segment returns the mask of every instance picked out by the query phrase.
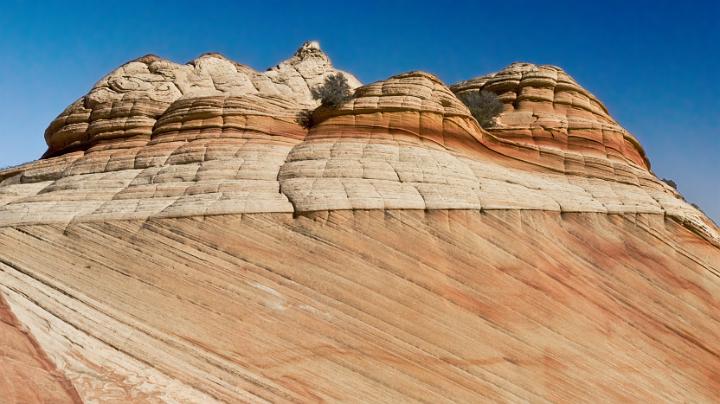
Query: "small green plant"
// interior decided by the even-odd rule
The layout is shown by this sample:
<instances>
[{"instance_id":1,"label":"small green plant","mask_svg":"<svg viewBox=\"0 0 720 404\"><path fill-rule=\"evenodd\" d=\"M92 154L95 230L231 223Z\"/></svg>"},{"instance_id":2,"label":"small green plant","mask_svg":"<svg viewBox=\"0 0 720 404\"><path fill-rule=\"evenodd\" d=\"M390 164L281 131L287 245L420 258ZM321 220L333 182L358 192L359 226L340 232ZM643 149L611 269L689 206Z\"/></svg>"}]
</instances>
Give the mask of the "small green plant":
<instances>
[{"instance_id":1,"label":"small green plant","mask_svg":"<svg viewBox=\"0 0 720 404\"><path fill-rule=\"evenodd\" d=\"M487 128L493 126L497 117L503 110L503 103L501 102L496 94L485 90L480 91L476 91L460 93L458 97L468 108L473 116L483 128Z\"/></svg>"},{"instance_id":2,"label":"small green plant","mask_svg":"<svg viewBox=\"0 0 720 404\"><path fill-rule=\"evenodd\" d=\"M311 90L314 99L321 101L321 105L333 108L337 108L338 107L351 98L351 89L345 76L341 73L337 73L326 77L324 83L318 87Z\"/></svg>"}]
</instances>

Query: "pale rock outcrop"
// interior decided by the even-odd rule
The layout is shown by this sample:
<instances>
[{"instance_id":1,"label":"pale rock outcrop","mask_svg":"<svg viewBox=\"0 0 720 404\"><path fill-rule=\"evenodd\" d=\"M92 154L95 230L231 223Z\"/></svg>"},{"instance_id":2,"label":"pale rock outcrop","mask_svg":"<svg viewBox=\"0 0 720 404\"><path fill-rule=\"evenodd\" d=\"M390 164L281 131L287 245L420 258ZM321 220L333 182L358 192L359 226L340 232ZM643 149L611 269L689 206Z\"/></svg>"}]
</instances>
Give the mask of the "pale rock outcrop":
<instances>
[{"instance_id":1,"label":"pale rock outcrop","mask_svg":"<svg viewBox=\"0 0 720 404\"><path fill-rule=\"evenodd\" d=\"M46 132L48 158L0 171L0 296L0 338L37 343L38 350L14 349L20 365L1 369L9 381L15 369L26 369L32 382L47 383L50 400L71 402L76 398L62 377L69 379L81 400L92 402L289 402L308 401L475 402L479 400L525 402L717 400L720 348L718 341L720 234L714 223L651 173L638 141L614 121L600 102L559 68L516 63L501 72L448 87L435 76L422 72L405 73L363 86L349 74L336 70L316 42L305 43L292 58L262 73L217 54L206 54L183 66L151 55L129 62L107 76L51 123ZM483 130L455 94L483 90L496 92L506 105L495 126ZM331 74L345 74L355 94L338 108L319 107L311 92ZM4 300L16 316L6 321ZM12 396L24 400L29 389Z\"/></svg>"},{"instance_id":2,"label":"pale rock outcrop","mask_svg":"<svg viewBox=\"0 0 720 404\"><path fill-rule=\"evenodd\" d=\"M342 73L348 80L348 84L353 89L362 85L352 74L334 69L328 56L321 49L317 41L309 41L302 45L297 51L293 57L269 69L263 73L263 78L268 77L281 94L292 93L297 103L306 108L313 108L318 106L318 100L313 99L311 89L321 85L330 74ZM266 92L259 83L258 87L261 92Z\"/></svg>"},{"instance_id":3,"label":"pale rock outcrop","mask_svg":"<svg viewBox=\"0 0 720 404\"><path fill-rule=\"evenodd\" d=\"M299 108L315 108L318 103L312 97L310 88L319 84L330 74L341 73L347 77L352 87L361 85L352 75L333 68L329 59L316 42L308 42L300 48L292 58L263 73L229 60L220 54L208 53L184 65L177 64L153 55L148 55L127 63L100 80L88 94L71 105L51 123L44 135L48 145L47 157L63 154L70 150L99 150L111 148L130 148L144 145L149 141L154 124L173 102L181 98L186 99L209 96L258 94L292 99Z\"/></svg>"}]
</instances>

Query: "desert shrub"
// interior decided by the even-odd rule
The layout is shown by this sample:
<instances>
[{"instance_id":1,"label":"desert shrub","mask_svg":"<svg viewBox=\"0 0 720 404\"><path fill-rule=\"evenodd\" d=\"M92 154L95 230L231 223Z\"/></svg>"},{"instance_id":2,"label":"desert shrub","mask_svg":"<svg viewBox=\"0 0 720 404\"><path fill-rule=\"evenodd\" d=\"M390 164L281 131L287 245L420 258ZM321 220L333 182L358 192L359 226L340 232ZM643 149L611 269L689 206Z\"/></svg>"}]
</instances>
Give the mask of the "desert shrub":
<instances>
[{"instance_id":1,"label":"desert shrub","mask_svg":"<svg viewBox=\"0 0 720 404\"><path fill-rule=\"evenodd\" d=\"M301 126L306 129L310 129L312 126L312 115L313 111L311 110L304 109L299 111L296 116L296 122Z\"/></svg>"},{"instance_id":2,"label":"desert shrub","mask_svg":"<svg viewBox=\"0 0 720 404\"><path fill-rule=\"evenodd\" d=\"M691 203L691 207L692 206L703 214L714 223L713 219L709 217L705 211L697 204L693 203Z\"/></svg>"},{"instance_id":3,"label":"desert shrub","mask_svg":"<svg viewBox=\"0 0 720 404\"><path fill-rule=\"evenodd\" d=\"M670 186L674 189L677 190L677 186L676 182L671 179L669 179L663 178L662 181L666 183L666 184Z\"/></svg>"},{"instance_id":4,"label":"desert shrub","mask_svg":"<svg viewBox=\"0 0 720 404\"><path fill-rule=\"evenodd\" d=\"M499 99L497 95L489 91L484 90L461 93L457 97L467 106L471 113L483 128L487 128L493 125L497 116L503 111L503 104Z\"/></svg>"},{"instance_id":5,"label":"desert shrub","mask_svg":"<svg viewBox=\"0 0 720 404\"><path fill-rule=\"evenodd\" d=\"M315 100L320 100L322 105L327 107L336 108L351 98L351 89L345 76L341 73L337 73L326 77L324 83L320 86L312 89L312 95Z\"/></svg>"}]
</instances>

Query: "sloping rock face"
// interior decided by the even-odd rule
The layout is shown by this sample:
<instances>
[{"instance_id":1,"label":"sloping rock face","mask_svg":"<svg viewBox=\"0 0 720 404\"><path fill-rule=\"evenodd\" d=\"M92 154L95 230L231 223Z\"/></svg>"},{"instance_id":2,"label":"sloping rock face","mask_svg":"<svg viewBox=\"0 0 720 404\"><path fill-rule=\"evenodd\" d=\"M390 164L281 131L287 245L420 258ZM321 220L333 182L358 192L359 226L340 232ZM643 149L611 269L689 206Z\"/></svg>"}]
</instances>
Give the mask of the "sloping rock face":
<instances>
[{"instance_id":1,"label":"sloping rock face","mask_svg":"<svg viewBox=\"0 0 720 404\"><path fill-rule=\"evenodd\" d=\"M288 60L262 73L211 53L182 66L150 55L129 63L102 79L87 95L66 109L46 130L47 158L0 172L0 292L14 316L5 329L13 341L25 338L37 348L19 355L20 367L2 367L10 381L21 368L47 387L48 396L15 394L16 401L159 402L264 402L333 401L411 402L544 401L712 401L720 399L719 301L720 239L717 226L652 174L640 144L612 119L600 102L557 67L514 64L501 72L448 87L430 73L410 72L363 86L347 73L337 71L316 43L306 43ZM483 130L455 94L483 90L497 92L506 106L494 127ZM310 91L336 72L346 75L355 94L338 107L319 106ZM300 124L304 111L313 111L310 128Z\"/></svg>"},{"instance_id":2,"label":"sloping rock face","mask_svg":"<svg viewBox=\"0 0 720 404\"><path fill-rule=\"evenodd\" d=\"M599 400L623 402L717 401L720 364L718 332L720 251L675 222L656 215L562 214L542 211L412 210L334 210L295 216L288 214L255 214L7 227L0 230L3 261L0 265L0 288L16 313L86 400L125 402L296 402L319 401L423 402L533 401L595 402Z\"/></svg>"}]
</instances>

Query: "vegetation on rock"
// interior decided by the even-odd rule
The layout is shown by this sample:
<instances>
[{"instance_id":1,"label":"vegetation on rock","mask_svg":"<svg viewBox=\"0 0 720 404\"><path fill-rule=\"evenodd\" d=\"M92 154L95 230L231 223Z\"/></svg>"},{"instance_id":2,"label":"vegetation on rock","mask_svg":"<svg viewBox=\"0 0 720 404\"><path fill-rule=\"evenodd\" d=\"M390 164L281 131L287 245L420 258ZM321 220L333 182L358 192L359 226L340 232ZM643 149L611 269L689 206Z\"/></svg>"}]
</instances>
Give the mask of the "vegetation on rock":
<instances>
[{"instance_id":1,"label":"vegetation on rock","mask_svg":"<svg viewBox=\"0 0 720 404\"><path fill-rule=\"evenodd\" d=\"M310 129L312 126L312 116L313 110L304 109L300 111L299 111L296 116L296 122L301 126L306 129Z\"/></svg>"},{"instance_id":2,"label":"vegetation on rock","mask_svg":"<svg viewBox=\"0 0 720 404\"><path fill-rule=\"evenodd\" d=\"M503 105L496 94L486 90L461 93L459 96L460 100L467 106L473 116L484 129L494 125L496 117L503 111Z\"/></svg>"},{"instance_id":3,"label":"vegetation on rock","mask_svg":"<svg viewBox=\"0 0 720 404\"><path fill-rule=\"evenodd\" d=\"M664 178L661 180L671 187L676 190L677 190L677 185L675 181L671 179Z\"/></svg>"},{"instance_id":4,"label":"vegetation on rock","mask_svg":"<svg viewBox=\"0 0 720 404\"><path fill-rule=\"evenodd\" d=\"M351 89L347 78L341 73L337 73L326 76L324 84L312 90L312 95L314 99L321 101L321 105L333 108L336 108L351 98Z\"/></svg>"}]
</instances>

